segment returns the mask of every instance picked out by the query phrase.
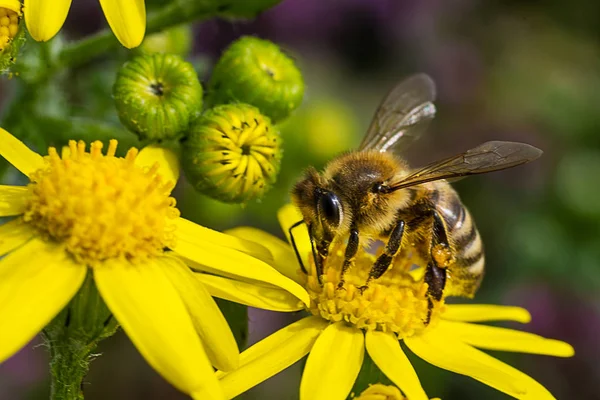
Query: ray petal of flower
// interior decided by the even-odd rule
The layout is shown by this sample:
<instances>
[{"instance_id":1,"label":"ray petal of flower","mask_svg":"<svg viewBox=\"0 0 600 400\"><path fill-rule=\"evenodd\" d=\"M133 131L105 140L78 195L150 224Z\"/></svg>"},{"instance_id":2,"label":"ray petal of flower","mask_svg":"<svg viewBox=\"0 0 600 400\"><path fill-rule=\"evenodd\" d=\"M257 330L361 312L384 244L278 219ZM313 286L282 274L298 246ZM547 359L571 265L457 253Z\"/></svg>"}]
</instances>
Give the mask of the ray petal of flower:
<instances>
[{"instance_id":1,"label":"ray petal of flower","mask_svg":"<svg viewBox=\"0 0 600 400\"><path fill-rule=\"evenodd\" d=\"M226 248L210 243L203 242L202 237L197 237L194 242L182 240L178 234L177 243L172 249L184 258L185 262L193 269L248 281L252 283L261 282L287 290L306 304L310 302L308 294L304 288L294 281L277 272L274 268L258 259L238 251Z\"/></svg>"},{"instance_id":2,"label":"ray petal of flower","mask_svg":"<svg viewBox=\"0 0 600 400\"><path fill-rule=\"evenodd\" d=\"M289 244L274 236L262 230L250 227L237 227L224 233L241 238L252 238L252 240L261 244L269 250L273 258L273 266L280 272L292 280L299 281L299 276L298 272L300 268L296 261L296 256L293 249Z\"/></svg>"},{"instance_id":3,"label":"ray petal of flower","mask_svg":"<svg viewBox=\"0 0 600 400\"><path fill-rule=\"evenodd\" d=\"M267 263L273 263L273 257L269 249L253 241L223 233L201 226L183 218L178 218L176 221L177 230L176 231L178 242L184 242L180 244L203 245L210 247L215 246L226 247L234 249L250 255L259 259Z\"/></svg>"},{"instance_id":4,"label":"ray petal of flower","mask_svg":"<svg viewBox=\"0 0 600 400\"><path fill-rule=\"evenodd\" d=\"M0 256L2 256L25 243L35 235L35 231L20 218L17 218L4 224L0 225Z\"/></svg>"},{"instance_id":5,"label":"ray petal of flower","mask_svg":"<svg viewBox=\"0 0 600 400\"><path fill-rule=\"evenodd\" d=\"M158 172L166 182L171 182L175 185L179 177L179 161L177 155L171 150L155 145L150 145L145 147L140 151L135 160L136 165L146 167L152 167L156 162L159 165Z\"/></svg>"},{"instance_id":6,"label":"ray petal of flower","mask_svg":"<svg viewBox=\"0 0 600 400\"><path fill-rule=\"evenodd\" d=\"M517 398L521 398L527 394L527 386L518 376L505 368L506 364L458 340L446 335L441 329L435 329L423 335L410 337L404 340L409 349L422 359L438 367L460 374L466 375L478 380L491 387Z\"/></svg>"},{"instance_id":7,"label":"ray petal of flower","mask_svg":"<svg viewBox=\"0 0 600 400\"><path fill-rule=\"evenodd\" d=\"M197 272L195 276L206 288L212 296L253 307L269 310L283 312L291 312L300 310L304 308L301 301L295 296L285 290L268 285L263 285L256 283L249 283L241 281Z\"/></svg>"},{"instance_id":8,"label":"ray petal of flower","mask_svg":"<svg viewBox=\"0 0 600 400\"><path fill-rule=\"evenodd\" d=\"M130 0L126 1L118 0L99 0L107 21L118 40L127 48L133 48L139 46L143 40L146 28L146 13L144 0Z\"/></svg>"},{"instance_id":9,"label":"ray petal of flower","mask_svg":"<svg viewBox=\"0 0 600 400\"><path fill-rule=\"evenodd\" d=\"M0 6L1 8L5 8L15 12L20 13L21 9L21 3L17 0L0 0Z\"/></svg>"},{"instance_id":10,"label":"ray petal of flower","mask_svg":"<svg viewBox=\"0 0 600 400\"><path fill-rule=\"evenodd\" d=\"M304 219L295 206L291 204L287 204L278 210L278 218L281 226L290 244L292 244L289 229L296 223ZM306 265L307 259L311 251L311 247L308 230L305 224L300 224L298 227L294 228L292 232L294 237L294 241L299 253L303 258L304 265Z\"/></svg>"},{"instance_id":11,"label":"ray petal of flower","mask_svg":"<svg viewBox=\"0 0 600 400\"><path fill-rule=\"evenodd\" d=\"M27 197L29 193L28 189L25 187L0 185L0 217L19 215L23 213L25 209Z\"/></svg>"},{"instance_id":12,"label":"ray petal of flower","mask_svg":"<svg viewBox=\"0 0 600 400\"><path fill-rule=\"evenodd\" d=\"M454 305L447 305L447 309L443 315L443 319L466 322L501 321L513 321L523 323L529 323L531 319L531 315L527 310L520 307L496 305L474 304L458 304Z\"/></svg>"},{"instance_id":13,"label":"ray petal of flower","mask_svg":"<svg viewBox=\"0 0 600 400\"><path fill-rule=\"evenodd\" d=\"M66 305L79 289L85 277L87 270L83 265L76 264L61 246L45 242L35 237L26 244L0 260L0 336L0 362L11 356L30 340Z\"/></svg>"},{"instance_id":14,"label":"ray petal of flower","mask_svg":"<svg viewBox=\"0 0 600 400\"><path fill-rule=\"evenodd\" d=\"M24 0L24 11L27 28L32 37L37 41L47 41L56 35L63 25L68 13L71 4L71 0Z\"/></svg>"},{"instance_id":15,"label":"ray petal of flower","mask_svg":"<svg viewBox=\"0 0 600 400\"><path fill-rule=\"evenodd\" d=\"M574 350L572 346L567 343L558 340L550 339L531 333L498 327L451 321L440 321L439 328L465 342L476 347L493 350L522 352L527 353L549 355L561 357L570 357L574 355Z\"/></svg>"},{"instance_id":16,"label":"ray petal of flower","mask_svg":"<svg viewBox=\"0 0 600 400\"><path fill-rule=\"evenodd\" d=\"M370 356L381 371L405 393L407 397L413 400L429 400L420 383L418 376L409 360L400 346L398 339L394 334L377 331L367 331L365 340L366 348Z\"/></svg>"},{"instance_id":17,"label":"ray petal of flower","mask_svg":"<svg viewBox=\"0 0 600 400\"><path fill-rule=\"evenodd\" d=\"M318 338L309 355L302 377L300 388L300 400L343 400L347 398L350 392L362 365L364 354L364 335L362 331L346 325L345 322L338 322L328 326ZM332 384L323 384L327 382Z\"/></svg>"},{"instance_id":18,"label":"ray petal of flower","mask_svg":"<svg viewBox=\"0 0 600 400\"><path fill-rule=\"evenodd\" d=\"M16 168L24 174L29 177L34 171L43 167L44 163L43 157L28 148L25 144L0 127L0 155ZM51 1L45 1L48 3L54 3Z\"/></svg>"},{"instance_id":19,"label":"ray petal of flower","mask_svg":"<svg viewBox=\"0 0 600 400\"><path fill-rule=\"evenodd\" d=\"M94 269L94 276L100 294L129 337L147 361L153 367L171 383L182 391L189 393L204 391L208 399L221 399L224 395L213 373L213 369L197 335L190 317L182 300L174 287L162 270L161 265L153 262L135 266L115 258Z\"/></svg>"},{"instance_id":20,"label":"ray petal of flower","mask_svg":"<svg viewBox=\"0 0 600 400\"><path fill-rule=\"evenodd\" d=\"M289 325L257 343L240 354L240 367L236 370L228 373L218 372L217 373L228 399L234 398L248 389L273 376L296 362L309 353L316 340L328 323L320 317L311 316Z\"/></svg>"},{"instance_id":21,"label":"ray petal of flower","mask_svg":"<svg viewBox=\"0 0 600 400\"><path fill-rule=\"evenodd\" d=\"M163 257L159 260L164 266L163 270L177 289L186 306L196 330L201 338L208 356L214 366L221 370L227 371L237 368L239 361L239 350L232 332L226 320L211 295L200 281L196 279L195 274L180 260L174 257Z\"/></svg>"}]
</instances>

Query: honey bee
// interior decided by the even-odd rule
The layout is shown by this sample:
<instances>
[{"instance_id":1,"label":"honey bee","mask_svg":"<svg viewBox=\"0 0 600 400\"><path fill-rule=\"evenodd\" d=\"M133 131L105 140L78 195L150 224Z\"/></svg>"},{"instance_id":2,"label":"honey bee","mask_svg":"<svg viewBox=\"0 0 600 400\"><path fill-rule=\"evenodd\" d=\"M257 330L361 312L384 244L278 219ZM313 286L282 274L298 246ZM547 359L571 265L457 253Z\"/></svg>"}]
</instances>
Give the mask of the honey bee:
<instances>
[{"instance_id":1,"label":"honey bee","mask_svg":"<svg viewBox=\"0 0 600 400\"><path fill-rule=\"evenodd\" d=\"M427 284L430 313L433 306L432 300L440 300L443 294L472 297L480 285L484 272L484 255L482 241L471 216L448 181L461 177L505 169L529 162L539 157L542 151L528 144L512 142L494 141L487 142L462 153L413 170L399 155L423 132L435 114L435 84L426 74L419 74L408 78L394 87L382 101L358 150L341 155L328 163L322 173L311 167L306 170L303 178L296 183L292 191L292 199L303 215L303 219L289 229L291 238L293 228L303 223L307 224L318 280L322 282L323 269L332 241L347 240L343 264L338 289L344 286L343 274L352 266L360 245L366 245L372 239L385 242L384 250L375 261L361 290L367 289L370 281L381 277L388 269L396 256L409 249L427 262L424 279Z\"/></svg>"}]
</instances>

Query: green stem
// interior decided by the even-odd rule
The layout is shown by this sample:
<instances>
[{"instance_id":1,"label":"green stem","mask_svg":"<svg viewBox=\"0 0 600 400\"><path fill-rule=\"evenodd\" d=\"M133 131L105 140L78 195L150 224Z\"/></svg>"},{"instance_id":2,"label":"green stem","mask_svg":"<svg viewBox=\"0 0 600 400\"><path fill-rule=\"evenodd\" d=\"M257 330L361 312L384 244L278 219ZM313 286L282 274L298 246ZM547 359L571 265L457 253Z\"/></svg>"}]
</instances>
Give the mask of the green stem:
<instances>
[{"instance_id":1,"label":"green stem","mask_svg":"<svg viewBox=\"0 0 600 400\"><path fill-rule=\"evenodd\" d=\"M92 356L92 351L96 348L96 344L88 345L76 340L73 340L66 344L50 342L51 356L50 371L51 369L51 387L50 400L80 400L84 399L82 388L82 383L89 370L89 366Z\"/></svg>"},{"instance_id":2,"label":"green stem","mask_svg":"<svg viewBox=\"0 0 600 400\"><path fill-rule=\"evenodd\" d=\"M71 301L46 327L42 332L50 351L51 391L50 400L83 400L82 383L89 370L89 364L96 357L93 353L99 341L114 334L118 327L116 321L102 300L95 285L91 271L89 271L78 293Z\"/></svg>"},{"instance_id":3,"label":"green stem","mask_svg":"<svg viewBox=\"0 0 600 400\"><path fill-rule=\"evenodd\" d=\"M146 34L150 34L184 23L201 20L214 16L217 12L218 6L218 2L206 2L200 1L187 4L183 1L180 2L176 1L149 15L147 21ZM106 29L94 35L88 37L65 47L60 53L58 65L61 67L75 67L86 63L96 57L117 47L119 43L111 30Z\"/></svg>"}]
</instances>

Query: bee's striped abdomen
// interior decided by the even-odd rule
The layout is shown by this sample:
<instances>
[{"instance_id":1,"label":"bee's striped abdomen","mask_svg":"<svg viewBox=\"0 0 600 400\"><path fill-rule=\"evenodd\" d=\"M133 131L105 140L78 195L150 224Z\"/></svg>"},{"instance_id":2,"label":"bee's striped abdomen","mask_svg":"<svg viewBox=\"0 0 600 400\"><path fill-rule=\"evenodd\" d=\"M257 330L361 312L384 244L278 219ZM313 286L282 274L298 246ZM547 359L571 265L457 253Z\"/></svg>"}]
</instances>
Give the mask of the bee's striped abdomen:
<instances>
[{"instance_id":1,"label":"bee's striped abdomen","mask_svg":"<svg viewBox=\"0 0 600 400\"><path fill-rule=\"evenodd\" d=\"M450 245L454 251L455 261L449 269L449 284L445 291L447 295L473 296L483 278L485 261L482 241L471 215L461 202L455 191L450 188L435 206L445 222Z\"/></svg>"}]
</instances>

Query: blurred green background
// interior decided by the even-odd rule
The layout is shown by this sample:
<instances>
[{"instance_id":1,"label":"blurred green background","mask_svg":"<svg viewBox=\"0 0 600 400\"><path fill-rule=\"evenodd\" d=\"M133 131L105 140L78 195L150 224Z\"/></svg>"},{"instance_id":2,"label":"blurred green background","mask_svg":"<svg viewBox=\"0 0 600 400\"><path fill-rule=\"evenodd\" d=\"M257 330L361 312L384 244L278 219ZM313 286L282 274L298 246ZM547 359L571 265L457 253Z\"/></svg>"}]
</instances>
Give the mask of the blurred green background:
<instances>
[{"instance_id":1,"label":"blurred green background","mask_svg":"<svg viewBox=\"0 0 600 400\"><path fill-rule=\"evenodd\" d=\"M280 127L284 142L284 159L277 186L260 201L241 206L221 204L196 193L183 182L174 191L184 217L219 230L244 224L259 227L281 236L274 210L289 201L288 190L307 165L321 167L333 156L356 146L380 100L394 83L413 72L427 72L438 85L437 116L428 133L406 155L414 166L459 152L488 140L512 140L528 142L544 150L544 156L536 162L512 170L466 179L455 185L481 231L487 254L487 273L476 302L518 305L530 309L534 320L524 329L572 343L577 353L573 359L552 359L542 356L493 353L542 382L558 399L600 399L600 349L598 337L600 330L600 154L600 3L588 1L434 0L285 0L250 22L210 20L195 25L192 60L204 82L223 48L240 35L251 34L277 42L296 60L305 77L307 89L303 105ZM10 97L26 101L17 79L0 81L0 111L2 127L20 136L47 138L30 144L39 147L82 134L90 117L106 123L93 129L109 131L126 142L136 142L119 124L110 93L116 69L129 55L122 49L109 60L100 59L63 74L26 106L37 118L19 119L20 103L7 104ZM85 388L86 399L185 399L146 364L122 332L100 344L101 357L93 363ZM0 399L43 399L49 396L47 353L37 340L0 366ZM505 396L473 380L445 372L412 357L427 393L446 400L501 399ZM63 31L65 40L78 39L104 27L106 23L96 0L78 0L74 2ZM301 365L296 365L242 396L246 399L297 399ZM251 344L299 316L249 310ZM18 183L18 174L8 169L2 181ZM70 124L59 121L65 116L74 118Z\"/></svg>"}]
</instances>

